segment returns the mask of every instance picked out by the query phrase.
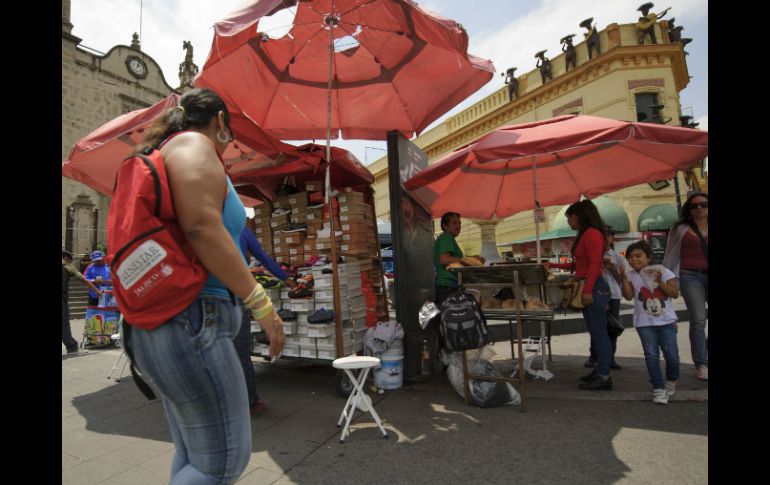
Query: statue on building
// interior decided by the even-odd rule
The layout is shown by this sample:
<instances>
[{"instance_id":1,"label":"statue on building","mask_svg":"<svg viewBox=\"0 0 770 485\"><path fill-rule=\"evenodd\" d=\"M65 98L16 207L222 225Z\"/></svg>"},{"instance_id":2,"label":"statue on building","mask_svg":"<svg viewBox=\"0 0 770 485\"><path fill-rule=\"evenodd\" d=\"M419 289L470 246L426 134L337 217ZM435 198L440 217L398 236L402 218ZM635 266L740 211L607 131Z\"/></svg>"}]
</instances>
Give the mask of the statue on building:
<instances>
[{"instance_id":1,"label":"statue on building","mask_svg":"<svg viewBox=\"0 0 770 485\"><path fill-rule=\"evenodd\" d=\"M511 101L515 98L518 98L518 91L519 85L518 80L514 77L514 73L517 68L514 67L507 69L506 73L500 73L505 76L505 84L508 85L508 89L509 101Z\"/></svg>"},{"instance_id":2,"label":"statue on building","mask_svg":"<svg viewBox=\"0 0 770 485\"><path fill-rule=\"evenodd\" d=\"M132 41L130 47L131 48L136 50L140 50L141 49L140 44L139 35L135 32L132 37Z\"/></svg>"},{"instance_id":3,"label":"statue on building","mask_svg":"<svg viewBox=\"0 0 770 485\"><path fill-rule=\"evenodd\" d=\"M193 88L193 78L198 72L198 66L195 65L193 61L193 47L190 41L183 41L183 50L186 50L185 61L179 65L179 70L180 86L179 90L183 92L189 89Z\"/></svg>"},{"instance_id":4,"label":"statue on building","mask_svg":"<svg viewBox=\"0 0 770 485\"><path fill-rule=\"evenodd\" d=\"M684 27L680 26L675 26L674 21L675 23L675 18L671 18L668 22L668 35L670 43L675 43L681 40L681 33Z\"/></svg>"},{"instance_id":5,"label":"statue on building","mask_svg":"<svg viewBox=\"0 0 770 485\"><path fill-rule=\"evenodd\" d=\"M544 55L547 50L538 51L535 56L538 60L536 66L540 71L542 83L545 84L547 80L553 80L550 60Z\"/></svg>"},{"instance_id":6,"label":"statue on building","mask_svg":"<svg viewBox=\"0 0 770 485\"><path fill-rule=\"evenodd\" d=\"M576 35L575 34L571 34L562 38L560 41L562 45L562 51L565 52L565 71L570 71L570 65L573 70L576 66L576 50L572 42L572 38Z\"/></svg>"},{"instance_id":7,"label":"statue on building","mask_svg":"<svg viewBox=\"0 0 770 485\"><path fill-rule=\"evenodd\" d=\"M601 54L599 34L594 23L592 26L593 18L588 18L581 22L579 25L587 30L587 32L583 34L586 41L589 61L593 57L592 53L595 48L597 56Z\"/></svg>"},{"instance_id":8,"label":"statue on building","mask_svg":"<svg viewBox=\"0 0 770 485\"><path fill-rule=\"evenodd\" d=\"M658 14L652 13L651 15L648 11L655 5L651 2L646 2L636 10L641 11L642 15L638 20L636 26L638 37L638 44L643 46L645 35L649 35L652 44L657 44L654 28L656 21L664 16L671 7L664 10Z\"/></svg>"}]
</instances>

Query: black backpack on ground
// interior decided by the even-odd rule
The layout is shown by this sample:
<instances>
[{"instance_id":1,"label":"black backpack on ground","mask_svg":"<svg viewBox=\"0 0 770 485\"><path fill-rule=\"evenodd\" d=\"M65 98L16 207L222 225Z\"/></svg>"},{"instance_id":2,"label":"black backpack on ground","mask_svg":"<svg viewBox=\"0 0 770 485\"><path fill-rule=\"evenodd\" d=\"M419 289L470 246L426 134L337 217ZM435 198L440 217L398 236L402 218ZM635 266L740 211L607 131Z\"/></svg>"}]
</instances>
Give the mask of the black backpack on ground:
<instances>
[{"instance_id":1,"label":"black backpack on ground","mask_svg":"<svg viewBox=\"0 0 770 485\"><path fill-rule=\"evenodd\" d=\"M490 343L494 343L491 338L487 326L486 319L478 303L472 295L461 290L446 298L441 304L441 331L445 348L450 351L460 351L480 348Z\"/></svg>"}]
</instances>

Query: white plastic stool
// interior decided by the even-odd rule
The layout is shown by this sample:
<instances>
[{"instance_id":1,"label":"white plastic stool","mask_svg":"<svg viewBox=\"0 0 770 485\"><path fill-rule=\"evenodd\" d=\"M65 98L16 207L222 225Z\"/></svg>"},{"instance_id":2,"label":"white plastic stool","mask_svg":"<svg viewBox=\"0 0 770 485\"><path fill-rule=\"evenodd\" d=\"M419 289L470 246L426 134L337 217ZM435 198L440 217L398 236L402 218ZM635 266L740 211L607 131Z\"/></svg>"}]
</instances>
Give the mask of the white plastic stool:
<instances>
[{"instance_id":1,"label":"white plastic stool","mask_svg":"<svg viewBox=\"0 0 770 485\"><path fill-rule=\"evenodd\" d=\"M340 444L344 443L346 436L350 434L349 426L356 408L357 407L363 411L371 414L386 439L388 438L387 433L383 426L381 421L372 404L371 400L364 392L363 387L370 369L380 365L380 359L375 357L353 355L334 360L332 364L334 368L340 369L344 370L354 387L353 391L349 397L337 424L338 428L345 420L345 424L340 437ZM357 380L351 371L354 369L361 369Z\"/></svg>"},{"instance_id":2,"label":"white plastic stool","mask_svg":"<svg viewBox=\"0 0 770 485\"><path fill-rule=\"evenodd\" d=\"M119 382L122 376L129 359L128 358L122 345L120 333L116 333L110 337L113 342L121 342L121 347L122 351L118 358L115 362L110 372L107 377L107 380L111 378L119 363L121 359L125 357L125 360L118 376L115 382Z\"/></svg>"}]
</instances>

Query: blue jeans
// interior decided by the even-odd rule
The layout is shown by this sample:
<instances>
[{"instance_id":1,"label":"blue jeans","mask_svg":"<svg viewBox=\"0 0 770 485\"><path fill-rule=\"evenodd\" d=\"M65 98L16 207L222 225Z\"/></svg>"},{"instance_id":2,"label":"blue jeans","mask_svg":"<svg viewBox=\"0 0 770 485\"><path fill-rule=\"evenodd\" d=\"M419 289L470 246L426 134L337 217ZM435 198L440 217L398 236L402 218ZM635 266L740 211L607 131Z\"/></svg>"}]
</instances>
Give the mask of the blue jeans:
<instances>
[{"instance_id":1,"label":"blue jeans","mask_svg":"<svg viewBox=\"0 0 770 485\"><path fill-rule=\"evenodd\" d=\"M609 376L610 372L610 366L613 352L607 329L607 319L606 315L607 307L610 297L610 290L608 285L602 276L599 276L594 286L592 294L594 302L582 311L591 339L592 344L597 354L597 361L596 374L603 376Z\"/></svg>"},{"instance_id":2,"label":"blue jeans","mask_svg":"<svg viewBox=\"0 0 770 485\"><path fill-rule=\"evenodd\" d=\"M251 357L252 344L251 333L251 311L242 307L242 317L240 329L234 339L234 344L243 370L248 397L248 401L250 406L258 402L260 399L256 391L256 375Z\"/></svg>"},{"instance_id":3,"label":"blue jeans","mask_svg":"<svg viewBox=\"0 0 770 485\"><path fill-rule=\"evenodd\" d=\"M619 319L620 303L620 299L610 299L608 312L612 314L617 319ZM617 335L610 335L608 334L610 341L612 349L612 359L614 359L616 353L617 345ZM594 346L592 339L589 347L590 357L596 360L597 358L596 352Z\"/></svg>"},{"instance_id":4,"label":"blue jeans","mask_svg":"<svg viewBox=\"0 0 770 485\"><path fill-rule=\"evenodd\" d=\"M706 305L708 301L708 274L684 270L680 270L680 284L683 296L689 316L689 335L693 361L696 367L701 365L708 364L708 339L705 332L707 315L706 310Z\"/></svg>"},{"instance_id":5,"label":"blue jeans","mask_svg":"<svg viewBox=\"0 0 770 485\"><path fill-rule=\"evenodd\" d=\"M248 463L251 452L251 430L247 396L242 369L232 339L238 331L242 315L241 308L226 297L201 296L188 307L170 320L150 331L134 327L130 339L130 345L134 355L134 364L144 379L162 399L176 451L171 470L170 485L213 484L232 484L238 479Z\"/></svg>"},{"instance_id":6,"label":"blue jeans","mask_svg":"<svg viewBox=\"0 0 770 485\"><path fill-rule=\"evenodd\" d=\"M659 363L660 356L659 349L663 351L663 355L666 363L666 380L671 381L675 381L679 379L679 357L677 341L677 330L674 324L659 326L653 326L637 327L636 329L642 343L645 360L649 376L654 389L664 389L665 385L662 376Z\"/></svg>"}]
</instances>

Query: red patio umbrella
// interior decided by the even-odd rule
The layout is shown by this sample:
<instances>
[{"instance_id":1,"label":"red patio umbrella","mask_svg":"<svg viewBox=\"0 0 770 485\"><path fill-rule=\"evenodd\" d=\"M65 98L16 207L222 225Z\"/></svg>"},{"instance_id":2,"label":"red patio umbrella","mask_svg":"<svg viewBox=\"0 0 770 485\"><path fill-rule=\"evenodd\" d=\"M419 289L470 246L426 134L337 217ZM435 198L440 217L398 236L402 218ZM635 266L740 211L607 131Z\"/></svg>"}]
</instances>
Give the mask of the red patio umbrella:
<instances>
[{"instance_id":1,"label":"red patio umbrella","mask_svg":"<svg viewBox=\"0 0 770 485\"><path fill-rule=\"evenodd\" d=\"M411 0L257 0L215 24L212 47L208 59L195 81L196 86L211 88L240 109L269 133L281 139L310 139L337 138L339 131L345 139L385 139L388 131L397 130L409 138L491 80L494 70L491 62L467 54L468 35L457 22L428 13ZM258 30L261 18L291 6L296 6L296 15L291 31L281 38L273 39ZM331 107L328 97L331 89Z\"/></svg>"},{"instance_id":2,"label":"red patio umbrella","mask_svg":"<svg viewBox=\"0 0 770 485\"><path fill-rule=\"evenodd\" d=\"M172 94L150 107L126 113L99 127L74 145L67 159L62 162L62 175L80 182L106 195L111 195L116 174L120 164L143 139L145 130L168 109L178 104L179 95ZM249 163L265 163L301 157L294 146L282 142L265 133L261 128L239 112L231 111L231 127L236 138L228 147L223 155L229 173L240 164Z\"/></svg>"},{"instance_id":3,"label":"red patio umbrella","mask_svg":"<svg viewBox=\"0 0 770 485\"><path fill-rule=\"evenodd\" d=\"M576 202L582 195L589 199L630 186L673 177L677 170L685 170L708 155L708 133L700 130L658 124L631 122L588 116L567 115L541 121L501 127L475 142L450 153L406 182L405 187L410 190L426 187L432 216L437 217L448 211L456 211L467 217L485 219L502 218L539 207Z\"/></svg>"}]
</instances>

